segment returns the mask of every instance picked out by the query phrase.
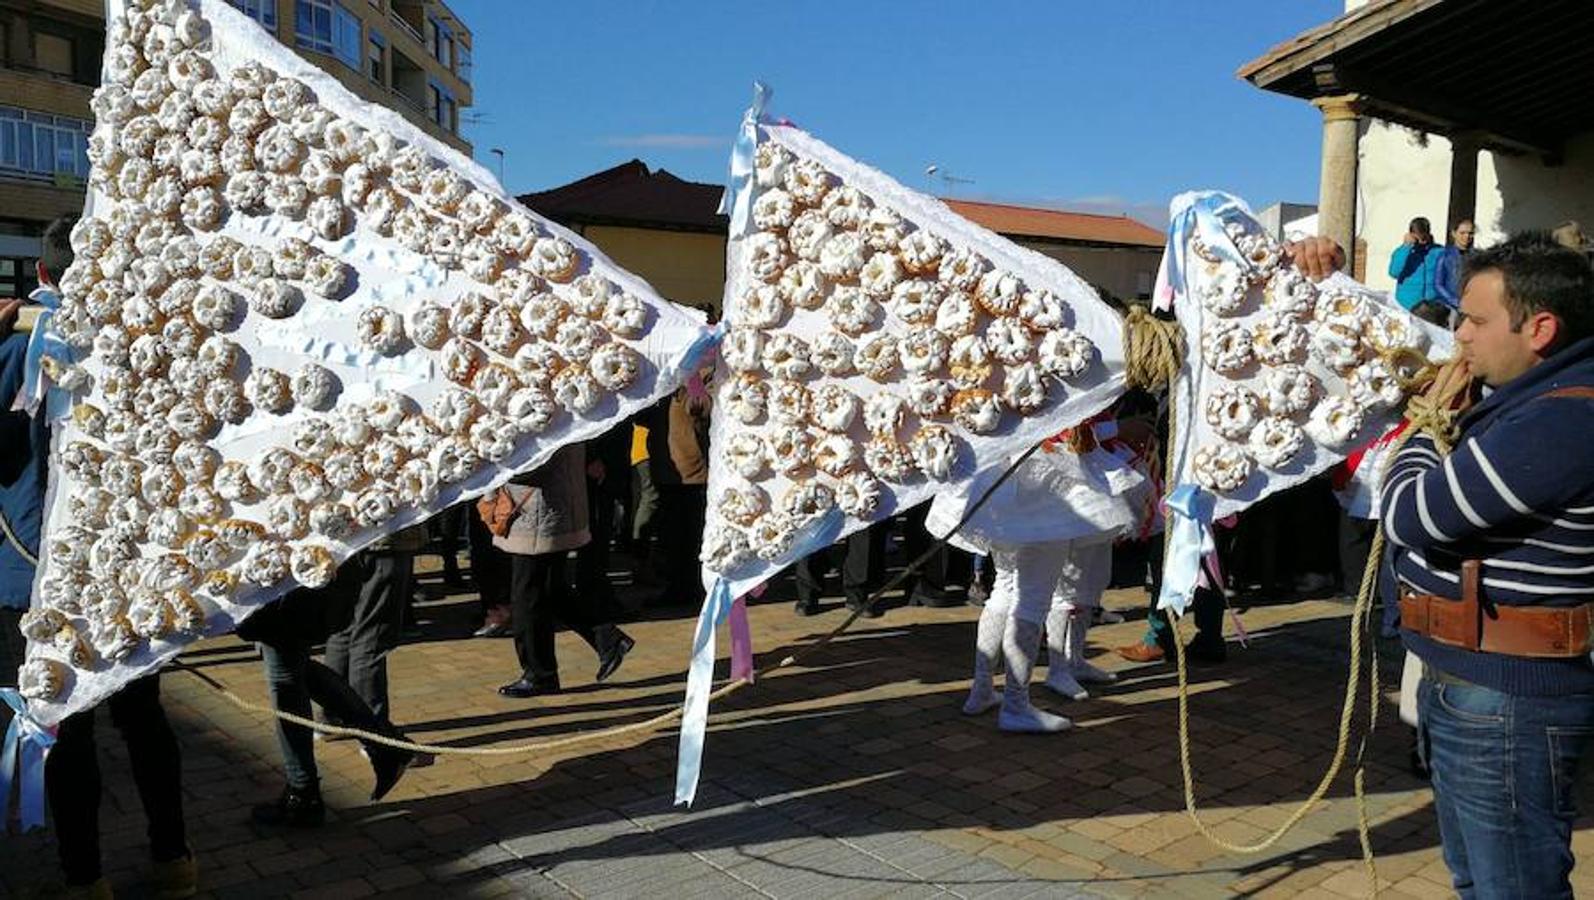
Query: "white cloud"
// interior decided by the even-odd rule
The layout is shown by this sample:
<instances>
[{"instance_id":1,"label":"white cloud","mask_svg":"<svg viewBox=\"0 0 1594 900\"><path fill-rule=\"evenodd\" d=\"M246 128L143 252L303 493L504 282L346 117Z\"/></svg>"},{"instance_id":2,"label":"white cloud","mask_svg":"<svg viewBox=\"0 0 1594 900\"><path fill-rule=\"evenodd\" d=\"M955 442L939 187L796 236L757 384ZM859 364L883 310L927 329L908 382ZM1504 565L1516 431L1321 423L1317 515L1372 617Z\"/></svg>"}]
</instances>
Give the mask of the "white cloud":
<instances>
[{"instance_id":1,"label":"white cloud","mask_svg":"<svg viewBox=\"0 0 1594 900\"><path fill-rule=\"evenodd\" d=\"M636 135L605 137L598 142L603 146L654 149L703 149L728 147L728 141L725 136L671 133L651 133Z\"/></svg>"}]
</instances>

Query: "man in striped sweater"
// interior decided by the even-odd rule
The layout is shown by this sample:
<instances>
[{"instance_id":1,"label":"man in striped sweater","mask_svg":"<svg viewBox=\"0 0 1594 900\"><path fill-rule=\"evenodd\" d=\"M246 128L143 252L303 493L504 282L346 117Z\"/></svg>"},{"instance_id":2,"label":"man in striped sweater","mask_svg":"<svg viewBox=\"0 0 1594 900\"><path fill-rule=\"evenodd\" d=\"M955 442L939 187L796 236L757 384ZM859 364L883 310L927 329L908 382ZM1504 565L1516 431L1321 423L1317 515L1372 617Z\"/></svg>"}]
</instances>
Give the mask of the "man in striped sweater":
<instances>
[{"instance_id":1,"label":"man in striped sweater","mask_svg":"<svg viewBox=\"0 0 1594 900\"><path fill-rule=\"evenodd\" d=\"M1382 518L1401 582L1402 639L1425 665L1419 695L1420 741L1430 767L1446 862L1461 897L1570 897L1574 773L1594 743L1594 671L1589 652L1594 603L1594 456L1583 442L1594 435L1594 271L1580 254L1556 246L1545 234L1528 234L1472 255L1467 261L1457 337L1461 358L1443 370L1428 397L1433 402L1449 388L1463 388L1448 454L1428 433L1418 433L1399 451L1382 487Z\"/></svg>"}]
</instances>

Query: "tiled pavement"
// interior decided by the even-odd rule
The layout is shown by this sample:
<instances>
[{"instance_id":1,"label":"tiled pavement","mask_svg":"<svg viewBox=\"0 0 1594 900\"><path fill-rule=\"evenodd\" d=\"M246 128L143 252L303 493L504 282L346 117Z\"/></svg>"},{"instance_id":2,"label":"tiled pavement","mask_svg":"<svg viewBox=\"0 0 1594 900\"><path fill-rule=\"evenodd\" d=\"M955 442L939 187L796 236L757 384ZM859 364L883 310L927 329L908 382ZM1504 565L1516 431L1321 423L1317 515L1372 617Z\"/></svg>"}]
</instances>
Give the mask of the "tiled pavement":
<instances>
[{"instance_id":1,"label":"tiled pavement","mask_svg":"<svg viewBox=\"0 0 1594 900\"><path fill-rule=\"evenodd\" d=\"M1174 674L1167 666L1129 667L1110 655L1099 658L1124 677L1082 704L1036 698L1077 720L1072 733L1046 737L1001 735L993 719L960 716L976 609L895 609L713 708L702 791L691 811L671 808L676 733L663 731L514 756L450 756L411 772L387 800L368 804L369 770L350 742L320 744L324 788L336 820L316 832L271 833L248 824L247 807L279 789L278 761L269 723L237 709L188 674L168 673L163 690L185 750L186 806L205 886L214 896L654 896L870 897L881 896L1366 896L1348 774L1336 781L1327 802L1275 848L1257 856L1228 856L1201 838L1184 812L1177 753ZM1259 840L1308 794L1328 762L1345 678L1347 605L1322 600L1253 608L1243 615L1251 647L1232 646L1228 665L1192 672L1194 753L1203 818L1230 842ZM692 620L690 610L665 610L627 627L639 645L611 686L591 684L592 654L576 638L560 635L567 693L535 702L504 701L493 688L515 674L509 642L464 639L474 598L461 594L424 603L422 637L395 651L392 672L395 719L417 739L460 747L487 747L559 737L650 717L679 703ZM1389 897L1449 896L1428 794L1406 770L1406 734L1387 701L1370 748L1367 783L1381 884ZM114 731L105 721L100 731L108 770L103 828L108 871L122 896L143 895L143 823ZM778 588L751 610L760 665L771 664L835 626L842 613L797 619ZM228 637L200 645L186 659L247 697L264 700L259 664L247 647ZM31 895L54 876L49 836L0 838L0 857L34 863L0 865L0 894ZM1095 651L1133 640L1142 627L1137 614L1128 623L1092 630ZM1138 614L1145 593L1116 590L1107 605ZM1390 691L1398 679L1398 658L1386 644L1380 662ZM1594 850L1594 832L1584 829L1574 846ZM1594 875L1580 870L1577 887L1594 891Z\"/></svg>"}]
</instances>

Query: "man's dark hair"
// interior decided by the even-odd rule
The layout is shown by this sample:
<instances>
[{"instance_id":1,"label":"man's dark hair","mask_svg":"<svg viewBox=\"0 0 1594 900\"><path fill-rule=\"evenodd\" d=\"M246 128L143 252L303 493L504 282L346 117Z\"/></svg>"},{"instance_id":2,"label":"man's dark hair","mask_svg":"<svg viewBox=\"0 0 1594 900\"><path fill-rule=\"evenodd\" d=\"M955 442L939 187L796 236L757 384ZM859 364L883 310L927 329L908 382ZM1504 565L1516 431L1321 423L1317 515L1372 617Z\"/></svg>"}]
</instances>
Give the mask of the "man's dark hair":
<instances>
[{"instance_id":1,"label":"man's dark hair","mask_svg":"<svg viewBox=\"0 0 1594 900\"><path fill-rule=\"evenodd\" d=\"M1546 231L1529 231L1516 234L1502 244L1470 253L1465 264L1463 286L1478 273L1492 270L1500 272L1504 280L1505 301L1513 331L1520 330L1529 316L1539 312L1548 312L1560 319L1564 344L1594 335L1594 269L1583 255L1561 245Z\"/></svg>"},{"instance_id":2,"label":"man's dark hair","mask_svg":"<svg viewBox=\"0 0 1594 900\"><path fill-rule=\"evenodd\" d=\"M47 225L42 235L40 260L44 265L50 278L59 281L65 271L74 262L74 253L70 240L70 234L78 220L78 216L68 215L57 218Z\"/></svg>"}]
</instances>

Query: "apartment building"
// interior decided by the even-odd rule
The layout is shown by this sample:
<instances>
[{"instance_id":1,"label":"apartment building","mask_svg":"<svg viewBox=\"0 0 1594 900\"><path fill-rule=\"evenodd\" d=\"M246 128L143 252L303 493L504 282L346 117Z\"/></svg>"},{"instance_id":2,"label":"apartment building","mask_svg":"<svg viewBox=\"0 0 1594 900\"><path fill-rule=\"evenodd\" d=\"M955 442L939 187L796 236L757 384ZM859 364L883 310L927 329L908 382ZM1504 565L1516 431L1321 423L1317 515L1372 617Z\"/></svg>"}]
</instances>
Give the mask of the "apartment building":
<instances>
[{"instance_id":1,"label":"apartment building","mask_svg":"<svg viewBox=\"0 0 1594 900\"><path fill-rule=\"evenodd\" d=\"M104 46L104 0L0 0L0 297L23 296L34 287L33 275L42 229L55 217L81 210L88 165L83 149L94 124L88 101L98 81ZM471 145L460 135L460 115L472 105L472 37L466 25L440 0L227 0L283 42L331 74L360 97L396 110L437 138L469 155Z\"/></svg>"}]
</instances>

